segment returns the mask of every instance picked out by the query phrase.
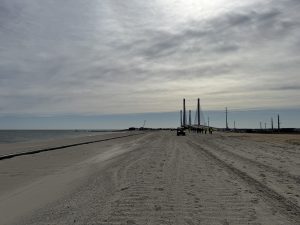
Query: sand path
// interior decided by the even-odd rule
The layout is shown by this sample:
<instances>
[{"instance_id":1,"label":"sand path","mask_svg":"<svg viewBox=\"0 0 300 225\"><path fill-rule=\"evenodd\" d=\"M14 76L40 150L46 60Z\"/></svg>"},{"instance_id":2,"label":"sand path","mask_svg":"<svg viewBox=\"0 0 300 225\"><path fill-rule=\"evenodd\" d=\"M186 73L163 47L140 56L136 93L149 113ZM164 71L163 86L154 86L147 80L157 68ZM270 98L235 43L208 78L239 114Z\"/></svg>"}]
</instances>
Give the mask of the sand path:
<instances>
[{"instance_id":1,"label":"sand path","mask_svg":"<svg viewBox=\"0 0 300 225\"><path fill-rule=\"evenodd\" d=\"M140 136L77 147L76 151L67 149L60 151L43 153L31 156L23 156L22 161L33 160L32 172L39 168L37 160L44 161L45 165L44 172L28 183L27 192L23 190L19 196L20 200L12 195L13 191L3 188L2 192L6 199L7 203L25 202L28 195L33 203L28 203L30 210L20 213L25 205L16 208L14 212L16 216L10 220L6 220L7 224L71 224L174 224L182 225L187 224L219 224L223 225L234 224L264 224L277 225L300 224L299 187L299 147L290 145L278 147L268 143L229 137L223 134L217 134L210 136L189 134L185 137L177 137L174 132L151 132ZM18 159L6 160L6 164L16 164ZM40 190L48 190L50 198L43 197L44 193ZM41 200L37 201L32 195L39 192ZM50 191L46 186L53 183ZM30 172L25 170L21 177ZM14 182L23 185L26 181L20 182ZM6 215L0 210L1 217ZM68 161L57 160L63 158ZM3 204L0 200L0 209ZM41 183L36 184L37 180Z\"/></svg>"}]
</instances>

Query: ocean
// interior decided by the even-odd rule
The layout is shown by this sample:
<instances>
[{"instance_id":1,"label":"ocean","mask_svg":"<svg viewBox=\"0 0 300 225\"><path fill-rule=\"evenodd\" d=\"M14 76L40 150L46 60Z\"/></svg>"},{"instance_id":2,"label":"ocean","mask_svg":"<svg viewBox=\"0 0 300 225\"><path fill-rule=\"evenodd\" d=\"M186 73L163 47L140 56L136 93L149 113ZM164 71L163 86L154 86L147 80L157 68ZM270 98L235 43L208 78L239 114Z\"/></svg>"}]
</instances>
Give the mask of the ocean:
<instances>
[{"instance_id":1,"label":"ocean","mask_svg":"<svg viewBox=\"0 0 300 225\"><path fill-rule=\"evenodd\" d=\"M93 135L105 134L109 131L101 131L93 132L86 130L0 130L0 144L9 143L28 142L33 141L48 140L65 138L72 137L92 136Z\"/></svg>"}]
</instances>

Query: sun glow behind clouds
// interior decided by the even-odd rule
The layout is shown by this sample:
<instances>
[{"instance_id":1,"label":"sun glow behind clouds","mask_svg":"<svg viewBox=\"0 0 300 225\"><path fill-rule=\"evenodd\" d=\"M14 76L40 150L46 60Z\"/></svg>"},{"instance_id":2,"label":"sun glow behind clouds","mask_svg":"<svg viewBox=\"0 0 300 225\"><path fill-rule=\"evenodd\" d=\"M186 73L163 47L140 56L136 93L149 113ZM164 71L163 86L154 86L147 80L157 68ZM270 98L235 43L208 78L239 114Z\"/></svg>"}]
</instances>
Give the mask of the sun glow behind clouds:
<instances>
[{"instance_id":1,"label":"sun glow behind clouds","mask_svg":"<svg viewBox=\"0 0 300 225\"><path fill-rule=\"evenodd\" d=\"M165 12L166 16L167 14L170 21L174 26L174 22L181 23L194 20L196 21L210 19L235 9L236 8L248 5L249 4L253 4L259 0L246 1L236 0L229 0L231 1L225 0L157 0L157 2L160 6L159 8Z\"/></svg>"}]
</instances>

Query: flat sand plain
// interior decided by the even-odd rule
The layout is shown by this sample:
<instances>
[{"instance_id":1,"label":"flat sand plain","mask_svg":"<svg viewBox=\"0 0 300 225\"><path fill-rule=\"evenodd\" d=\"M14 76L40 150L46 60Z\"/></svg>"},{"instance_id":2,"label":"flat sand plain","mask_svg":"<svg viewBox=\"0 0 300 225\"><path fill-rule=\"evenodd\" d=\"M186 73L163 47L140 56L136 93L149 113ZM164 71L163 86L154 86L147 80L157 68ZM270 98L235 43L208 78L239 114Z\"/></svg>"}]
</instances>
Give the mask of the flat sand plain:
<instances>
[{"instance_id":1,"label":"flat sand plain","mask_svg":"<svg viewBox=\"0 0 300 225\"><path fill-rule=\"evenodd\" d=\"M0 224L104 224L168 224L189 225L193 224L226 225L230 224L277 225L300 224L300 147L297 143L298 136L266 135L259 136L244 134L217 133L210 135L188 133L185 137L177 137L175 132L164 131L143 133L139 135L107 141L19 157L0 161Z\"/></svg>"}]
</instances>

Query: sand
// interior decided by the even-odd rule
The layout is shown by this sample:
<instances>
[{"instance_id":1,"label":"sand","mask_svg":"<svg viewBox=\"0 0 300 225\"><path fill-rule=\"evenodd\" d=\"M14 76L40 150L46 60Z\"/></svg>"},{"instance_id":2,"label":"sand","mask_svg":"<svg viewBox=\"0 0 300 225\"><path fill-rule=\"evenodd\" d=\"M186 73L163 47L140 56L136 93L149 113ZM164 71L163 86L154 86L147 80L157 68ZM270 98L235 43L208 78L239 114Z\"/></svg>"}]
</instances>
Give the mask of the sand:
<instances>
[{"instance_id":1,"label":"sand","mask_svg":"<svg viewBox=\"0 0 300 225\"><path fill-rule=\"evenodd\" d=\"M219 133L212 135L189 134L185 137L177 137L175 132L148 132L140 135L31 155L23 156L0 161L0 224L140 224L225 224L264 224L277 225L300 224L300 146L288 141L277 142L271 141L277 136L258 139L246 134L241 136Z\"/></svg>"},{"instance_id":2,"label":"sand","mask_svg":"<svg viewBox=\"0 0 300 225\"><path fill-rule=\"evenodd\" d=\"M227 136L230 137L234 137L247 140L251 140L264 142L268 142L281 144L285 144L300 145L300 134L264 134L248 133L242 134L244 133L227 133Z\"/></svg>"}]
</instances>

